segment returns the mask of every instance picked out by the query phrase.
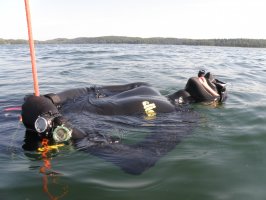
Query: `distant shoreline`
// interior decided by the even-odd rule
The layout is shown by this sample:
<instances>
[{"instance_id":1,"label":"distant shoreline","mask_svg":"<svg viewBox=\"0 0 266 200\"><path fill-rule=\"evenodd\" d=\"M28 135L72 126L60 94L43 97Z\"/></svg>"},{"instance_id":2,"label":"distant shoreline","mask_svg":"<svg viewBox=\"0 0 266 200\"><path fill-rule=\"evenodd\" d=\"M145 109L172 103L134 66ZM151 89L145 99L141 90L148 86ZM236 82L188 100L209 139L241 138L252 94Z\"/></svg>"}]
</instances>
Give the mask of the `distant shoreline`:
<instances>
[{"instance_id":1,"label":"distant shoreline","mask_svg":"<svg viewBox=\"0 0 266 200\"><path fill-rule=\"evenodd\" d=\"M242 38L236 39L190 39L168 38L159 37L147 38L135 37L113 36L103 36L101 37L80 37L72 39L63 38L59 38L55 39L42 41L38 40L34 40L36 44L146 44L169 45L181 45L204 46L214 46L235 47L239 47L262 48L266 48L266 39L240 39ZM19 44L28 44L28 40L18 39L0 39L0 45Z\"/></svg>"}]
</instances>

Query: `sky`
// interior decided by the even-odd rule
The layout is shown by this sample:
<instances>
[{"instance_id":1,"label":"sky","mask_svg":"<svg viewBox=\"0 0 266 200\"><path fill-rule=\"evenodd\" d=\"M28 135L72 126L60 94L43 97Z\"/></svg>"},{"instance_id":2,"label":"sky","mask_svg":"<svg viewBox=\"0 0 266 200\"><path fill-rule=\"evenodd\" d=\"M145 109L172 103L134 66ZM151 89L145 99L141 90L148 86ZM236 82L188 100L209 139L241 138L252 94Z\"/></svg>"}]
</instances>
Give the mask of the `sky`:
<instances>
[{"instance_id":1,"label":"sky","mask_svg":"<svg viewBox=\"0 0 266 200\"><path fill-rule=\"evenodd\" d=\"M266 39L266 0L29 0L32 20L33 36L35 40L45 40L57 38L93 37L104 36L120 36L141 37L145 38L152 37L166 37L200 39L246 38L255 39ZM24 0L0 0L0 38L7 39L27 39L28 37Z\"/></svg>"}]
</instances>

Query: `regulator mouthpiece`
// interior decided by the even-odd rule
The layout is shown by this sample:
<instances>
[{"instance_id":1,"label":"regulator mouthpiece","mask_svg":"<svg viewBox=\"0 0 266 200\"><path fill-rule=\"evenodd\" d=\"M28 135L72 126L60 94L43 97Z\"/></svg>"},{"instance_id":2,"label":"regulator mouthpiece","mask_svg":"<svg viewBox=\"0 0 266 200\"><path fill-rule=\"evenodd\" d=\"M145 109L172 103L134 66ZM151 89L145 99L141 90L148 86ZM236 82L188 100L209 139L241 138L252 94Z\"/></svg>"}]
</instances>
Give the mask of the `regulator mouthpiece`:
<instances>
[{"instance_id":1,"label":"regulator mouthpiece","mask_svg":"<svg viewBox=\"0 0 266 200\"><path fill-rule=\"evenodd\" d=\"M53 138L55 141L56 142L64 142L69 140L72 136L72 129L70 129L66 127L63 125L59 126L58 126L54 129L53 134Z\"/></svg>"}]
</instances>

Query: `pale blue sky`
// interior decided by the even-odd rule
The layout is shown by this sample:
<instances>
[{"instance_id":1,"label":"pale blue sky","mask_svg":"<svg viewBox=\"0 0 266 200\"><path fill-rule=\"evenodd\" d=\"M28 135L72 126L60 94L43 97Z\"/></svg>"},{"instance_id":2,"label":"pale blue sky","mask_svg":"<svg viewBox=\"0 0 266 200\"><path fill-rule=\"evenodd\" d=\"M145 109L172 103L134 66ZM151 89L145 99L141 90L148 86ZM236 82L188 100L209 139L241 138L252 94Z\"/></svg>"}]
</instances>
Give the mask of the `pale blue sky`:
<instances>
[{"instance_id":1,"label":"pale blue sky","mask_svg":"<svg viewBox=\"0 0 266 200\"><path fill-rule=\"evenodd\" d=\"M266 28L265 24L266 16L266 0L30 0L30 5L32 18L33 32L34 39L43 40L57 38L67 38L84 37L107 36L111 35L124 36L149 37L164 37L187 38L199 39L218 38L247 38L266 39ZM27 39L27 27L26 22L24 0L0 0L0 38L9 39Z\"/></svg>"}]
</instances>

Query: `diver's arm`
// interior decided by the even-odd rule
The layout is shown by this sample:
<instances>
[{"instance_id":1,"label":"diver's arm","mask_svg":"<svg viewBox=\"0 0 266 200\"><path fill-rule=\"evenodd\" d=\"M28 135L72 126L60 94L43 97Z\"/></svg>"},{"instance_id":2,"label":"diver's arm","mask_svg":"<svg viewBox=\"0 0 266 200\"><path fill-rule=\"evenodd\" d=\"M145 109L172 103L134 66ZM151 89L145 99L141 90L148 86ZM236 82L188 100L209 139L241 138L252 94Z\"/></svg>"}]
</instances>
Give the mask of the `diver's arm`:
<instances>
[{"instance_id":1,"label":"diver's arm","mask_svg":"<svg viewBox=\"0 0 266 200\"><path fill-rule=\"evenodd\" d=\"M84 133L84 132L77 128L73 128L72 137L73 140L76 140L84 138L88 135Z\"/></svg>"},{"instance_id":2,"label":"diver's arm","mask_svg":"<svg viewBox=\"0 0 266 200\"><path fill-rule=\"evenodd\" d=\"M84 96L92 92L96 92L98 91L94 91L98 89L103 90L104 95L110 96L108 95L115 93L120 93L126 91L142 86L149 86L149 84L144 82L138 82L129 84L123 85L118 85L104 86L97 88L98 87L93 87L87 88L89 87L84 88L80 88L67 90L56 94L52 93L44 95L44 96L48 98L57 106L58 106L65 103L66 101L71 100L72 100L79 97Z\"/></svg>"},{"instance_id":3,"label":"diver's arm","mask_svg":"<svg viewBox=\"0 0 266 200\"><path fill-rule=\"evenodd\" d=\"M72 89L61 92L56 94L52 93L44 95L44 96L48 98L57 106L62 104L69 100L72 100L79 97L86 95L92 91L92 88L79 88L75 89Z\"/></svg>"},{"instance_id":4,"label":"diver's arm","mask_svg":"<svg viewBox=\"0 0 266 200\"><path fill-rule=\"evenodd\" d=\"M117 93L126 91L142 86L150 86L150 84L143 82L135 82L137 83L133 83L122 85L116 85L106 86L102 86L101 89L108 91L106 92Z\"/></svg>"}]
</instances>

